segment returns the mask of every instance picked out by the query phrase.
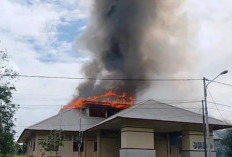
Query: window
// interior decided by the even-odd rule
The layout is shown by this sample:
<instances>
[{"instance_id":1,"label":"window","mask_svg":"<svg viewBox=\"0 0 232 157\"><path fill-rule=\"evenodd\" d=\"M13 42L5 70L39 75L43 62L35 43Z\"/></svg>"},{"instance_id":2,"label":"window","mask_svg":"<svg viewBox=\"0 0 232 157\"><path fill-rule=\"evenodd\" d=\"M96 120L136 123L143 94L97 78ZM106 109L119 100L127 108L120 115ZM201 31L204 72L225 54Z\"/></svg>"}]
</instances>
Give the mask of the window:
<instances>
[{"instance_id":1,"label":"window","mask_svg":"<svg viewBox=\"0 0 232 157\"><path fill-rule=\"evenodd\" d=\"M73 150L74 152L78 152L79 148L80 145L80 152L83 152L84 150L84 142L80 143L81 142L74 141L73 144Z\"/></svg>"},{"instance_id":2,"label":"window","mask_svg":"<svg viewBox=\"0 0 232 157\"><path fill-rule=\"evenodd\" d=\"M97 152L97 141L95 141L94 144L94 152Z\"/></svg>"},{"instance_id":3,"label":"window","mask_svg":"<svg viewBox=\"0 0 232 157\"><path fill-rule=\"evenodd\" d=\"M35 140L33 140L33 146L32 144L33 148L33 151L35 151Z\"/></svg>"}]
</instances>

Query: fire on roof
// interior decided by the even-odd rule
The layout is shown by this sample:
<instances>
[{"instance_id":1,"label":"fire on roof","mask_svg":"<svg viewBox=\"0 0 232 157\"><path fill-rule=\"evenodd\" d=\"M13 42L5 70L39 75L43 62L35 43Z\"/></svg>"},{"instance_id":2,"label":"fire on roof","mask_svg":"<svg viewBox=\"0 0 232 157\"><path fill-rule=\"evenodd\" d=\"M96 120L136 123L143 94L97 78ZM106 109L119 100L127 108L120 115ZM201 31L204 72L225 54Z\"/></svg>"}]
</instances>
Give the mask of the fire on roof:
<instances>
[{"instance_id":1,"label":"fire on roof","mask_svg":"<svg viewBox=\"0 0 232 157\"><path fill-rule=\"evenodd\" d=\"M89 98L81 98L72 100L69 104L63 107L62 111L66 111L65 110L74 108L78 109L87 108L85 107L92 108L113 108L117 110L120 110L125 109L131 107L134 103L134 98L131 96L127 96L127 94L125 93L121 93L123 94L119 95L115 92L112 90L109 91L102 95L87 97Z\"/></svg>"}]
</instances>

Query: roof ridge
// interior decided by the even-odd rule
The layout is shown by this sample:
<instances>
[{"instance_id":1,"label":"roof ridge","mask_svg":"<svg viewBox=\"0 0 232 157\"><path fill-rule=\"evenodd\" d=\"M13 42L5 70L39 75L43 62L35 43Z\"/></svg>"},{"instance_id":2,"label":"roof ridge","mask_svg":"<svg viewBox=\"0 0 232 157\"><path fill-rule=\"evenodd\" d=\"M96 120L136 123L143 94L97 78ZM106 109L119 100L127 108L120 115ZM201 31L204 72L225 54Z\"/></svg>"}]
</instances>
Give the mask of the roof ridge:
<instances>
[{"instance_id":1,"label":"roof ridge","mask_svg":"<svg viewBox=\"0 0 232 157\"><path fill-rule=\"evenodd\" d=\"M203 116L202 115L202 114L188 110L188 109L181 108L167 103L162 103L164 102L156 101L162 104L164 104L168 106L169 106L179 109L190 112L196 114ZM207 117L214 120L216 120L226 123L225 121L215 118L214 118L210 116Z\"/></svg>"},{"instance_id":2,"label":"roof ridge","mask_svg":"<svg viewBox=\"0 0 232 157\"><path fill-rule=\"evenodd\" d=\"M146 100L141 102L137 104L135 104L132 106L119 112L114 115L113 115L110 117L109 117L106 119L104 121L108 119L112 119L114 116L115 118L119 116L127 113L131 111L137 107L138 106L144 105L147 101L154 101L158 102L158 101L151 99L148 100Z\"/></svg>"},{"instance_id":3,"label":"roof ridge","mask_svg":"<svg viewBox=\"0 0 232 157\"><path fill-rule=\"evenodd\" d=\"M131 107L121 111L122 112L120 112L116 114L115 113L115 117L117 117L117 115L121 114L119 113L124 114L130 112L131 111L137 107L138 106L140 106L144 104L146 102L151 100L146 100L143 102L141 102L132 106ZM124 112L125 112L126 113L124 113ZM108 118L107 117L107 119L108 119Z\"/></svg>"},{"instance_id":4,"label":"roof ridge","mask_svg":"<svg viewBox=\"0 0 232 157\"><path fill-rule=\"evenodd\" d=\"M127 109L123 110L116 114L94 125L86 130L87 131L91 130L98 127L98 126L103 125L108 122L118 118L130 118L139 119L141 117L137 118L138 115L137 114L134 118L133 115L132 115L128 117L127 114L131 114L129 112L133 111L135 109L139 109L140 106L144 105L148 105L148 106L153 104L157 106L158 107L157 105L165 105L172 108L177 109L180 111L186 112L187 113L183 113L187 118L190 112L195 119L197 116L197 120L196 121L191 119L192 118L185 120L187 121L177 120L173 120L180 123L186 123L201 124L202 122L200 117L198 116L202 116L201 114L190 110L185 109L169 104L158 101L153 99L149 99L149 100L144 101L133 106ZM225 123L225 122L215 118L210 117L210 120L213 122L209 124L216 125L230 125ZM150 119L145 117L144 120L146 119L153 120L168 121L164 119L157 119L157 117L153 119ZM148 104L146 103L150 101L151 104ZM146 108L146 109L150 109L150 108ZM152 109L156 109L154 108L152 108ZM185 114L188 113L187 115Z\"/></svg>"},{"instance_id":5,"label":"roof ridge","mask_svg":"<svg viewBox=\"0 0 232 157\"><path fill-rule=\"evenodd\" d=\"M121 111L121 115L120 112L114 116L116 117L121 116L129 112L134 110L135 109L139 106L146 105L146 102L152 101L158 103L166 105L172 107L182 110L183 110L190 113L196 114L202 116L202 114L195 112L193 112L193 111L182 108L166 103L152 99L147 99L149 100L146 100L136 105L134 105L131 107L125 110ZM226 124L229 124L219 119L214 118L210 116L209 115L209 119L210 119L222 122Z\"/></svg>"}]
</instances>

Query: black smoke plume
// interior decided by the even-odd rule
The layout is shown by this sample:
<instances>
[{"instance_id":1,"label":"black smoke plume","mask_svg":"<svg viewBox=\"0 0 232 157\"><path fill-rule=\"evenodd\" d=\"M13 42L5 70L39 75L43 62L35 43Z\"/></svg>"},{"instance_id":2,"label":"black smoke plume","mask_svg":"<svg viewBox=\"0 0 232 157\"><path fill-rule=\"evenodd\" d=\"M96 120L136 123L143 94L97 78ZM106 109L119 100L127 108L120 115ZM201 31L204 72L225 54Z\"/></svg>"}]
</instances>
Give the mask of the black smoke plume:
<instances>
[{"instance_id":1,"label":"black smoke plume","mask_svg":"<svg viewBox=\"0 0 232 157\"><path fill-rule=\"evenodd\" d=\"M86 77L102 78L143 79L150 78L159 75L173 76L189 67L189 56L185 50L187 38L186 39L187 31L183 14L180 10L182 2L170 0L95 0L89 25L78 41L83 49L84 48L91 53L92 60L83 66L83 72ZM102 94L111 89L115 90L118 93L126 92L128 95L135 96L139 93L141 93L151 85L151 82L147 81L122 81L118 80L110 81L99 81L88 80L78 86L78 97L86 97L88 96Z\"/></svg>"}]
</instances>

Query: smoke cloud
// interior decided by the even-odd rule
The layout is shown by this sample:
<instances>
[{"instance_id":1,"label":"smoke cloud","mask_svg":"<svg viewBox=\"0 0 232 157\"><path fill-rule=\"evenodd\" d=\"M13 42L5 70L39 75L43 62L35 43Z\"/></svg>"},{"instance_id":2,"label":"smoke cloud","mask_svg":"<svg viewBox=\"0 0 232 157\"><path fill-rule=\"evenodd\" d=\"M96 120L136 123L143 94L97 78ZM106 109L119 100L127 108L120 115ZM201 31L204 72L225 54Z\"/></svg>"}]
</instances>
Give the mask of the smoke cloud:
<instances>
[{"instance_id":1,"label":"smoke cloud","mask_svg":"<svg viewBox=\"0 0 232 157\"><path fill-rule=\"evenodd\" d=\"M86 77L107 78L138 79L144 79L159 76L175 77L187 73L193 69L192 64L193 58L191 54L187 49L188 45L188 39L191 34L185 14L185 11L182 6L183 1L163 0L95 0L89 25L85 31L78 40L79 45L84 49L91 53L92 60L83 66L83 72ZM125 92L132 96L135 96L142 93L151 86L151 82L145 81L97 81L89 80L84 82L77 87L78 97L85 97L97 94L102 94L111 89L115 90L118 94Z\"/></svg>"}]
</instances>

